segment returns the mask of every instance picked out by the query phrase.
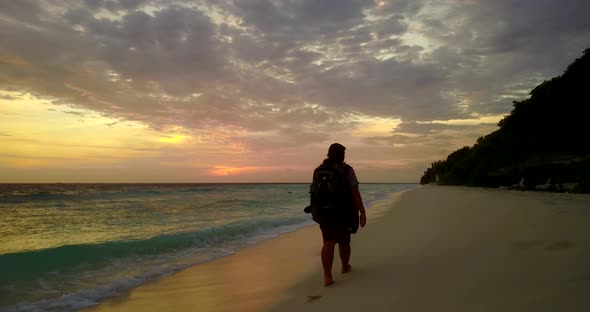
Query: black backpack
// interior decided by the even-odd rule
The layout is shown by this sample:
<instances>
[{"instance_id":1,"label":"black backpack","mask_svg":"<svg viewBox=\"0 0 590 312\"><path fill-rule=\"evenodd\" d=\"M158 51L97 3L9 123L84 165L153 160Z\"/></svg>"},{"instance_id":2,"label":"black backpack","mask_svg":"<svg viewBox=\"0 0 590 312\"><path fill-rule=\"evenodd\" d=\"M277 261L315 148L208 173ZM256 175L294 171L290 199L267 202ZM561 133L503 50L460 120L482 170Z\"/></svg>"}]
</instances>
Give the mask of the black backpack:
<instances>
[{"instance_id":1,"label":"black backpack","mask_svg":"<svg viewBox=\"0 0 590 312\"><path fill-rule=\"evenodd\" d=\"M353 204L350 190L350 186L347 180L348 170L350 170L350 166L346 164L328 163L324 163L314 170L313 181L310 187L310 207L313 220L321 224L338 223L342 223L342 220L346 218L346 212Z\"/></svg>"}]
</instances>

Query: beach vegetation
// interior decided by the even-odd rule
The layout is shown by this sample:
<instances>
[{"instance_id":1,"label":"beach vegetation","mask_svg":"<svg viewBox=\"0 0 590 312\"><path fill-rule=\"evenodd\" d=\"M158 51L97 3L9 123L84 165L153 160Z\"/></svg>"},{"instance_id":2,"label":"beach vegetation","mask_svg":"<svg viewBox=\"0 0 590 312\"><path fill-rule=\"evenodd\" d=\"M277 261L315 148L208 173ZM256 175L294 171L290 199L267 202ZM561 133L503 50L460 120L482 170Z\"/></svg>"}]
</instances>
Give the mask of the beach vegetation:
<instances>
[{"instance_id":1,"label":"beach vegetation","mask_svg":"<svg viewBox=\"0 0 590 312\"><path fill-rule=\"evenodd\" d=\"M590 193L590 154L584 158L576 162L576 168L578 168L577 173L578 182L574 189L575 192L584 193Z\"/></svg>"},{"instance_id":2,"label":"beach vegetation","mask_svg":"<svg viewBox=\"0 0 590 312\"><path fill-rule=\"evenodd\" d=\"M551 190L572 191L590 193L590 144L586 143L590 133L589 121L590 111L590 93L588 92L590 71L590 49L586 49L582 56L569 65L563 74L542 82L531 91L529 98L513 102L513 111L498 123L499 129L477 139L473 146L465 146L449 154L446 159L433 162L421 178L421 184L434 183L436 175L440 177L438 184L495 187L513 185L525 177L525 189L533 189L551 179Z\"/></svg>"}]
</instances>

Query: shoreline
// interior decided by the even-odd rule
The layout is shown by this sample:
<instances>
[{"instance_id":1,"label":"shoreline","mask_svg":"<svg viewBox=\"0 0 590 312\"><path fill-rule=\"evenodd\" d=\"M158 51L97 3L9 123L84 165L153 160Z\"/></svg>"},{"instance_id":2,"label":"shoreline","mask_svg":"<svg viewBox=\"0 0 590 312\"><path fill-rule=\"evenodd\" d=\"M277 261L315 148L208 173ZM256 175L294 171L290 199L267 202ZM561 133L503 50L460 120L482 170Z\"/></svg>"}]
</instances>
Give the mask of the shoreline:
<instances>
[{"instance_id":1,"label":"shoreline","mask_svg":"<svg viewBox=\"0 0 590 312\"><path fill-rule=\"evenodd\" d=\"M352 272L341 276L337 252L334 261L335 285L324 288L320 264L321 234L317 226L308 226L259 243L226 257L190 268L135 289L123 297L108 299L84 311L194 311L321 311L330 310L353 311L360 309L375 311L434 311L438 310L461 311L542 311L581 310L590 307L586 294L590 292L590 225L590 196L575 194L520 192L492 189L438 186L424 186L399 194L379 207L368 209L368 225L352 238Z\"/></svg>"},{"instance_id":2,"label":"shoreline","mask_svg":"<svg viewBox=\"0 0 590 312\"><path fill-rule=\"evenodd\" d=\"M313 223L262 241L242 249L232 254L187 268L168 276L146 283L122 295L101 300L99 304L80 310L91 312L114 311L161 311L165 310L190 311L195 309L209 311L264 311L284 300L286 291L307 277L317 276L318 285L323 285L323 277L314 273L321 269L320 252L322 244L321 232L317 224ZM373 221L380 218L390 210L393 203L397 202L405 191L391 193L387 198L376 201L367 211L368 218ZM232 286L236 283L243 284L246 289ZM357 235L352 235L353 245ZM226 275L230 271L234 275Z\"/></svg>"}]
</instances>

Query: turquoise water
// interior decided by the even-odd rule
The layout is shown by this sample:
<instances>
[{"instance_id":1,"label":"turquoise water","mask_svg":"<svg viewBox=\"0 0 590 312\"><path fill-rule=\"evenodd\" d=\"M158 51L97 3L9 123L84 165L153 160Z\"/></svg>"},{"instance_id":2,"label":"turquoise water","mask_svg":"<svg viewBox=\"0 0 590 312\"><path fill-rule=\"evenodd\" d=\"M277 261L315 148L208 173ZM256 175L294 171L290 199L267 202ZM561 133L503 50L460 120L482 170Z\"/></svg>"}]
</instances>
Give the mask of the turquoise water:
<instances>
[{"instance_id":1,"label":"turquoise water","mask_svg":"<svg viewBox=\"0 0 590 312\"><path fill-rule=\"evenodd\" d=\"M0 184L0 311L72 311L93 305L100 299L119 295L142 284L190 266L223 257L255 243L313 223L311 216L302 212L309 201L307 184ZM366 207L370 207L373 202L387 198L393 193L416 187L416 184L362 184L361 190Z\"/></svg>"}]
</instances>

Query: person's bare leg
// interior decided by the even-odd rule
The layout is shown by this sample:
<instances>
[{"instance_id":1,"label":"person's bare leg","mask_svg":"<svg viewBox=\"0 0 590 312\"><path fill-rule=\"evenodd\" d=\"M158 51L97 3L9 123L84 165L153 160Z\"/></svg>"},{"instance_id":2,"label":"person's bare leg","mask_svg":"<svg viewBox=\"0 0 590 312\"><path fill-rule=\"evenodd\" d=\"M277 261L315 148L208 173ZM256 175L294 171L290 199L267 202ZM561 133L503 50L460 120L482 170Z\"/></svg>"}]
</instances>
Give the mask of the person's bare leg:
<instances>
[{"instance_id":1,"label":"person's bare leg","mask_svg":"<svg viewBox=\"0 0 590 312\"><path fill-rule=\"evenodd\" d=\"M325 241L322 248L321 254L321 258L324 271L324 286L331 286L334 282L332 275L332 265L334 256L334 252L335 242L333 241Z\"/></svg>"},{"instance_id":2,"label":"person's bare leg","mask_svg":"<svg viewBox=\"0 0 590 312\"><path fill-rule=\"evenodd\" d=\"M342 273L347 273L351 271L351 266L349 263L350 258L351 254L351 248L350 244L342 245L344 244L339 244L339 252L342 265Z\"/></svg>"}]
</instances>

